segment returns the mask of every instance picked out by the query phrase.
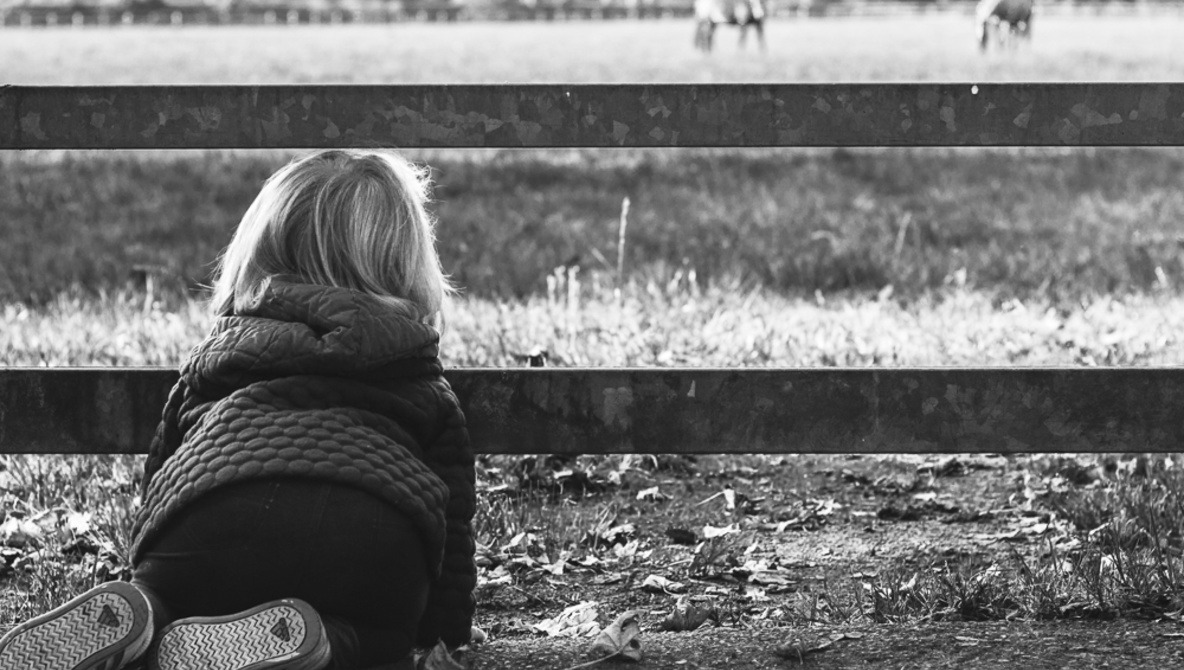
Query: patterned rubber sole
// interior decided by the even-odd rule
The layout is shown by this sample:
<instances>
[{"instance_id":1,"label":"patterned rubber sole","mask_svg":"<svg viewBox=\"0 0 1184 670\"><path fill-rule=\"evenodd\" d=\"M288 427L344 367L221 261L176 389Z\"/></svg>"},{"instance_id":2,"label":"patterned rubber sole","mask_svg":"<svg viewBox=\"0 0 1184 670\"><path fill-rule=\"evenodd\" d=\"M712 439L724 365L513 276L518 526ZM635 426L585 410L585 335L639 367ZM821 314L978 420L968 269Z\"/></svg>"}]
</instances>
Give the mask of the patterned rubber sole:
<instances>
[{"instance_id":1,"label":"patterned rubber sole","mask_svg":"<svg viewBox=\"0 0 1184 670\"><path fill-rule=\"evenodd\" d=\"M120 581L99 586L52 611L18 626L0 641L0 670L113 670L141 655L151 643L151 609L144 597L133 587Z\"/></svg>"},{"instance_id":2,"label":"patterned rubber sole","mask_svg":"<svg viewBox=\"0 0 1184 670\"><path fill-rule=\"evenodd\" d=\"M239 614L225 617L198 617L176 621L161 632L153 659L155 670L319 670L328 664L330 651L319 617L311 607L302 601L286 600L263 605Z\"/></svg>"}]
</instances>

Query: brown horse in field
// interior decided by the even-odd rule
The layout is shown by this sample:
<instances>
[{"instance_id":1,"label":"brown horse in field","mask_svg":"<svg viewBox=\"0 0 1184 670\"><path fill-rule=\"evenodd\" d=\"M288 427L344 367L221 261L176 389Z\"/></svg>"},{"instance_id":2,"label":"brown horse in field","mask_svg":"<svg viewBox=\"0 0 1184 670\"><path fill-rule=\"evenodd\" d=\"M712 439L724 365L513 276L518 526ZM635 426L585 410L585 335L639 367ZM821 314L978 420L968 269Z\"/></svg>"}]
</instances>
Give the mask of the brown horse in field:
<instances>
[{"instance_id":1,"label":"brown horse in field","mask_svg":"<svg viewBox=\"0 0 1184 670\"><path fill-rule=\"evenodd\" d=\"M985 51L988 47L991 29L996 31L999 43L1012 43L1013 37L1020 37L1030 41L1034 0L980 0L976 7L975 18L980 50Z\"/></svg>"},{"instance_id":2,"label":"brown horse in field","mask_svg":"<svg viewBox=\"0 0 1184 670\"><path fill-rule=\"evenodd\" d=\"M696 24L695 47L707 52L711 52L715 28L719 25L737 25L740 29L740 46L744 46L748 27L751 26L755 29L762 51L765 47L763 25L767 12L764 0L695 0L694 9Z\"/></svg>"}]
</instances>

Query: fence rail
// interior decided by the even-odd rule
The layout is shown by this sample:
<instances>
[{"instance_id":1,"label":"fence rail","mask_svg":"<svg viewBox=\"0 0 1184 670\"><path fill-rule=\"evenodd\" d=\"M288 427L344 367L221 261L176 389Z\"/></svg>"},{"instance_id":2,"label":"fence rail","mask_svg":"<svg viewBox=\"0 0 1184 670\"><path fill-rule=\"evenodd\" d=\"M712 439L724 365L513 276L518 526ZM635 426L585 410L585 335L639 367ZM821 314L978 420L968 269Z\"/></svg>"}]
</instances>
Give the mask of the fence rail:
<instances>
[{"instance_id":1,"label":"fence rail","mask_svg":"<svg viewBox=\"0 0 1184 670\"><path fill-rule=\"evenodd\" d=\"M484 453L528 454L669 453L1040 453L1048 452L1177 451L1184 441L1184 370L1112 368L784 369L458 369L446 373L460 400L477 449ZM175 370L144 368L0 369L0 453L142 453L148 446L169 389L178 377Z\"/></svg>"},{"instance_id":2,"label":"fence rail","mask_svg":"<svg viewBox=\"0 0 1184 670\"><path fill-rule=\"evenodd\" d=\"M247 148L318 148L348 146L436 147L653 147L1120 146L1184 146L1184 83L1025 83L1003 84L939 84L502 85L300 86L0 86L0 149Z\"/></svg>"}]
</instances>

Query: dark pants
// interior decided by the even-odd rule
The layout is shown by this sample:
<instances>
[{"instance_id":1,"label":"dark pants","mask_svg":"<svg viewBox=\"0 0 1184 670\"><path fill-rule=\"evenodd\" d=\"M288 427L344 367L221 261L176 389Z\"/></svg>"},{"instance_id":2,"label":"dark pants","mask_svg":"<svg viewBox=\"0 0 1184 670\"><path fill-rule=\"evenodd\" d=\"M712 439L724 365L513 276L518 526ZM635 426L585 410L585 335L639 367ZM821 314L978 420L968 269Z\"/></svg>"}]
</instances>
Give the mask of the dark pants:
<instances>
[{"instance_id":1,"label":"dark pants","mask_svg":"<svg viewBox=\"0 0 1184 670\"><path fill-rule=\"evenodd\" d=\"M132 582L154 594L164 612L158 619L165 622L192 616L218 616L232 614L279 598L299 598L308 602L323 616L337 669L363 668L404 660L412 649L418 622L425 608L430 580L419 534L410 521L387 502L360 490L324 482L286 479L248 482L226 486L200 498L172 520L135 568Z\"/></svg>"}]
</instances>

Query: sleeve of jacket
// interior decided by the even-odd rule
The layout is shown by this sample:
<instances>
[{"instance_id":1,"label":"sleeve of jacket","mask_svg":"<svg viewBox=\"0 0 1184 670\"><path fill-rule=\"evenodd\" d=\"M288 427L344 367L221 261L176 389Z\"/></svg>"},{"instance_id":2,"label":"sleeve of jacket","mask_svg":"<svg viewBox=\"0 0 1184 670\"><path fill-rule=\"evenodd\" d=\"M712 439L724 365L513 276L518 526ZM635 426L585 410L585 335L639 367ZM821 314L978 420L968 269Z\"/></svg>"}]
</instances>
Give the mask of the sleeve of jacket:
<instances>
[{"instance_id":1,"label":"sleeve of jacket","mask_svg":"<svg viewBox=\"0 0 1184 670\"><path fill-rule=\"evenodd\" d=\"M162 417L151 442L145 464L144 476L141 482L141 496L146 495L153 476L159 471L165 460L179 448L183 438L183 433L180 427L180 414L182 405L187 395L187 386L183 380L179 380L172 388L162 412Z\"/></svg>"},{"instance_id":2,"label":"sleeve of jacket","mask_svg":"<svg viewBox=\"0 0 1184 670\"><path fill-rule=\"evenodd\" d=\"M476 567L474 562L475 544L472 528L476 500L474 458L464 417L454 393L441 380L440 399L446 406L446 416L442 432L424 452L424 463L444 481L450 491L446 513L446 533L441 574L432 586L426 608L420 623L417 641L419 647L431 647L439 640L452 647L468 643L475 607Z\"/></svg>"}]
</instances>

